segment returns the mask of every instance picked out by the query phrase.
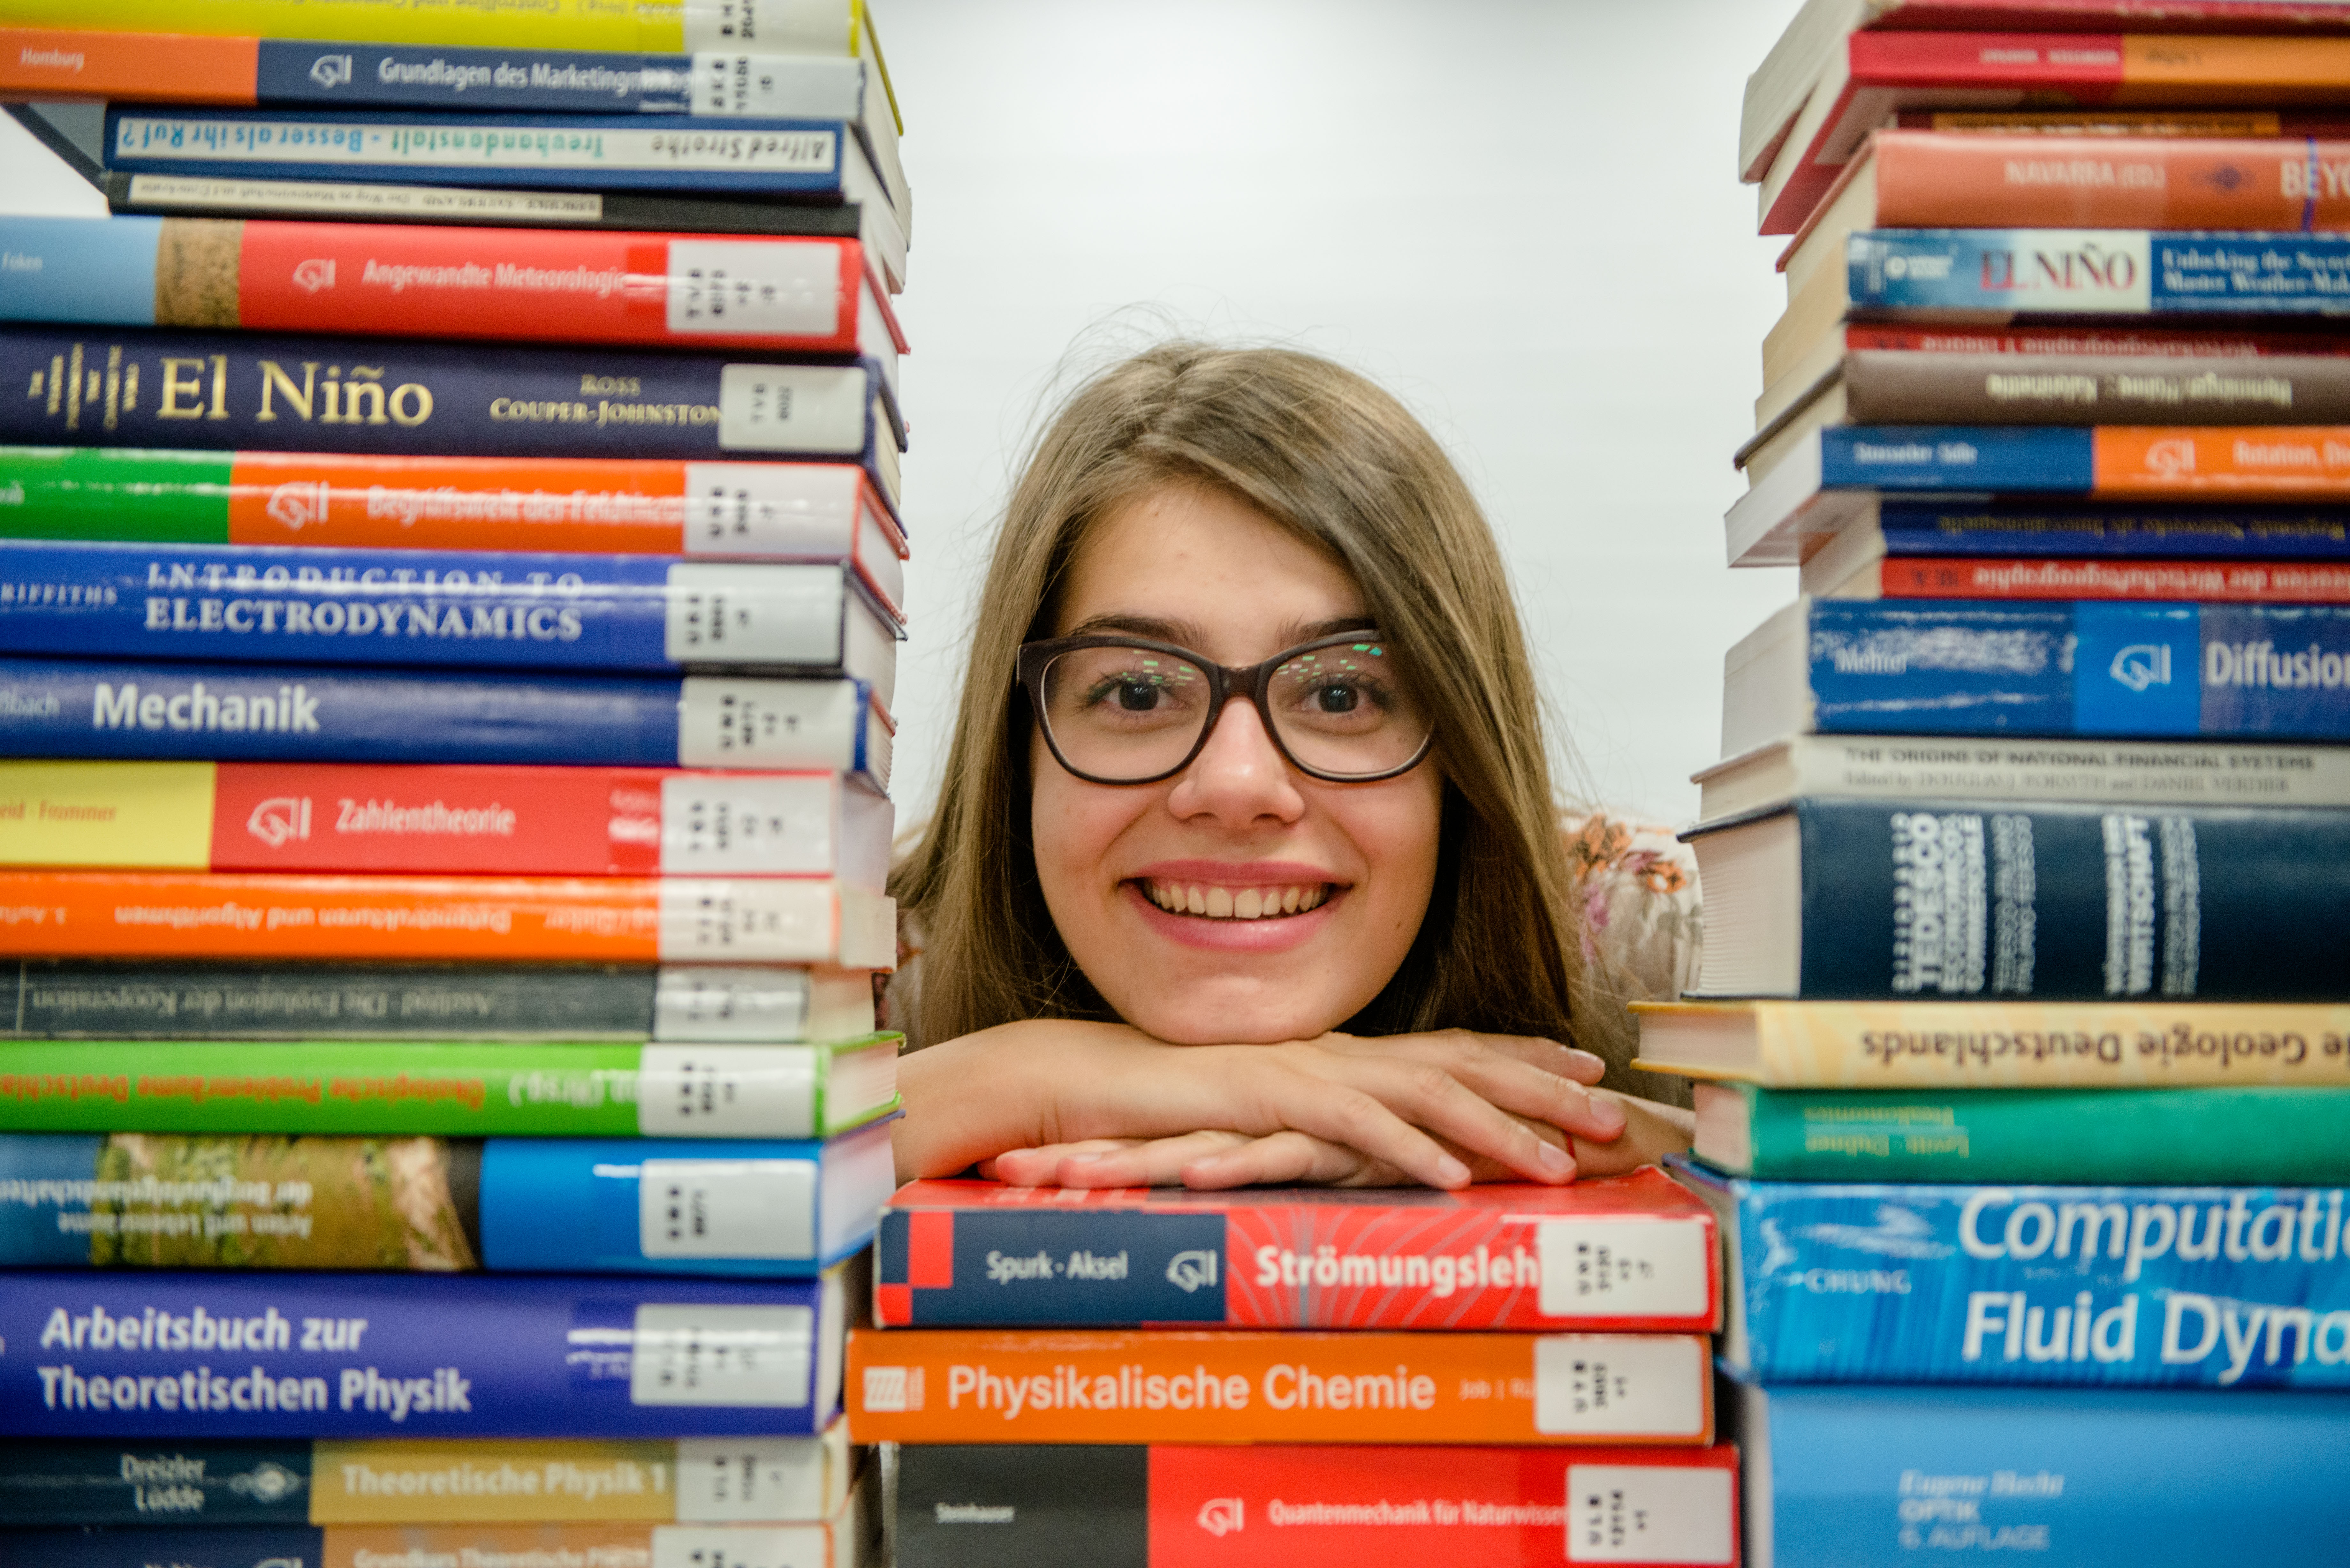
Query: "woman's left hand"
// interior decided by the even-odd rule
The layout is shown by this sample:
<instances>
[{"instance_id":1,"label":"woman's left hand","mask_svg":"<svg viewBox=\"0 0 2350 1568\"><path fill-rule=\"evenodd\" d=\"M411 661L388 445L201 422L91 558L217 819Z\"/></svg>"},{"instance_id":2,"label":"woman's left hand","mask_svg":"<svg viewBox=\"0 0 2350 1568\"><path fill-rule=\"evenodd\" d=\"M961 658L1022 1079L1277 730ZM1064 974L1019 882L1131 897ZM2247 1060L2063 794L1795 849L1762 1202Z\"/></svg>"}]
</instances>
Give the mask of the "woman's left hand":
<instances>
[{"instance_id":1,"label":"woman's left hand","mask_svg":"<svg viewBox=\"0 0 2350 1568\"><path fill-rule=\"evenodd\" d=\"M1232 1132L1210 1130L1156 1139L1097 1139L1007 1152L980 1166L980 1175L1013 1185L1084 1188L1181 1186L1201 1189L1287 1184L1361 1187L1408 1185L1411 1179L1392 1167L1336 1144L1292 1130L1255 1137ZM1625 1131L1606 1143L1572 1136L1545 1125L1527 1123L1537 1137L1571 1150L1581 1178L1623 1174L1690 1144L1694 1116L1690 1111L1596 1088L1591 1096L1612 1101L1626 1114ZM1468 1158L1474 1182L1523 1180L1522 1175L1489 1159Z\"/></svg>"}]
</instances>

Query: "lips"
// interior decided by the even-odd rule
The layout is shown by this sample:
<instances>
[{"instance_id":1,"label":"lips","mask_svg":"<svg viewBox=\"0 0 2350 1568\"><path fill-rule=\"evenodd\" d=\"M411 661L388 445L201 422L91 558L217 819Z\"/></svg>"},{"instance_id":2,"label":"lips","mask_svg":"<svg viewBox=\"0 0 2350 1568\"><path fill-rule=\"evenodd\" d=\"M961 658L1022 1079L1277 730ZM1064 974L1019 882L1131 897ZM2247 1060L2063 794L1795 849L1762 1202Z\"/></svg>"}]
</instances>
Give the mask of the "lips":
<instances>
[{"instance_id":1,"label":"lips","mask_svg":"<svg viewBox=\"0 0 2350 1568\"><path fill-rule=\"evenodd\" d=\"M1243 886L1154 877L1136 879L1142 895L1163 911L1216 920L1259 920L1310 912L1328 898L1332 885L1323 882L1269 883Z\"/></svg>"}]
</instances>

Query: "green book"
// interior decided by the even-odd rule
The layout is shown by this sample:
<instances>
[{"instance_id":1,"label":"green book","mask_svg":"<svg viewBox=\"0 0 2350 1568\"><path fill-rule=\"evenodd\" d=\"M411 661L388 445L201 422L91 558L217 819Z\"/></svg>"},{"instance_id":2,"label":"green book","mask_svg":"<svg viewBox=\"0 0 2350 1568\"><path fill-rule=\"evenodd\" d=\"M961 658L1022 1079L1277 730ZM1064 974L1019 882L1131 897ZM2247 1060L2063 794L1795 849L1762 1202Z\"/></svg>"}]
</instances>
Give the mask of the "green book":
<instances>
[{"instance_id":1,"label":"green book","mask_svg":"<svg viewBox=\"0 0 2350 1568\"><path fill-rule=\"evenodd\" d=\"M824 1138L896 1109L896 1060L903 1036L887 1033L843 1042L797 1044L691 1044L579 1043L0 1041L0 1132L194 1132L378 1135Z\"/></svg>"},{"instance_id":2,"label":"green book","mask_svg":"<svg viewBox=\"0 0 2350 1568\"><path fill-rule=\"evenodd\" d=\"M231 498L234 486L234 453L113 449L0 446L0 537L190 544L231 543Z\"/></svg>"},{"instance_id":3,"label":"green book","mask_svg":"<svg viewBox=\"0 0 2350 1568\"><path fill-rule=\"evenodd\" d=\"M1817 1091L1765 1089L1745 1083L1701 1083L1695 1086L1695 1156L1726 1173L1767 1180L2299 1185L2350 1182L2350 1088L2337 1086L1961 1091Z\"/></svg>"}]
</instances>

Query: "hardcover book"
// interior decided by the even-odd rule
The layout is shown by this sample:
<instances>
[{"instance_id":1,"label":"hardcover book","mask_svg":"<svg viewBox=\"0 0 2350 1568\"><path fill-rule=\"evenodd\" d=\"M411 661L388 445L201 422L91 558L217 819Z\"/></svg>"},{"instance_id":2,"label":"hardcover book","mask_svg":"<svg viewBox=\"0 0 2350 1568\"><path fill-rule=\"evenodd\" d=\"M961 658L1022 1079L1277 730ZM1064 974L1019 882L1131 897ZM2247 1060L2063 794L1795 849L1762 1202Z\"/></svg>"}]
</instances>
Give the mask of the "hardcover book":
<instances>
[{"instance_id":1,"label":"hardcover book","mask_svg":"<svg viewBox=\"0 0 2350 1568\"><path fill-rule=\"evenodd\" d=\"M13 1350L0 1364L0 1432L25 1438L639 1438L816 1434L838 1407L840 1336L851 1284L837 1269L817 1280L747 1282L552 1275L147 1274L17 1272L0 1274L0 1335Z\"/></svg>"},{"instance_id":2,"label":"hardcover book","mask_svg":"<svg viewBox=\"0 0 2350 1568\"><path fill-rule=\"evenodd\" d=\"M132 1134L97 1136L0 1134L0 1192L17 1199L0 1217L0 1266L16 1267L347 1269L442 1272L471 1271L808 1276L864 1249L895 1182L887 1123L824 1141L729 1140L724 1147L671 1140L378 1138Z\"/></svg>"},{"instance_id":3,"label":"hardcover book","mask_svg":"<svg viewBox=\"0 0 2350 1568\"><path fill-rule=\"evenodd\" d=\"M309 38L322 32L339 41L427 46L679 52L740 47L755 37L762 47L785 53L863 57L885 73L870 15L860 0L741 0L734 4L685 6L648 0L547 0L529 16L466 10L421 12L403 0L219 0L194 9L166 0L12 0L11 19L26 26L85 27L139 33L199 31L212 36Z\"/></svg>"},{"instance_id":4,"label":"hardcover book","mask_svg":"<svg viewBox=\"0 0 2350 1568\"><path fill-rule=\"evenodd\" d=\"M852 1438L862 1443L1367 1443L1512 1445L1576 1443L1706 1444L1712 1438L1708 1338L1702 1335L1247 1332L1243 1330L1122 1332L853 1329L849 1336L847 1391Z\"/></svg>"},{"instance_id":5,"label":"hardcover book","mask_svg":"<svg viewBox=\"0 0 2350 1568\"><path fill-rule=\"evenodd\" d=\"M1560 1188L1503 1183L1450 1192L1408 1189L1373 1194L1275 1189L1211 1194L1179 1190L1068 1192L969 1181L917 1181L900 1191L882 1216L877 1258L876 1321L883 1326L1219 1324L1256 1328L1505 1329L1579 1328L1708 1331L1715 1325L1714 1246L1705 1213L1655 1169Z\"/></svg>"},{"instance_id":6,"label":"hardcover book","mask_svg":"<svg viewBox=\"0 0 2350 1568\"><path fill-rule=\"evenodd\" d=\"M2350 565L2219 561L2122 562L2095 558L1889 557L1835 582L1804 583L1804 591L1823 597L1866 599L1960 599L2184 601L2291 605L2350 603Z\"/></svg>"},{"instance_id":7,"label":"hardcover book","mask_svg":"<svg viewBox=\"0 0 2350 1568\"><path fill-rule=\"evenodd\" d=\"M371 1042L0 1042L0 1127L11 1131L483 1136L558 1137L823 1138L879 1117L897 1107L896 1061L902 1037L893 1034L800 1044Z\"/></svg>"},{"instance_id":8,"label":"hardcover book","mask_svg":"<svg viewBox=\"0 0 2350 1568\"><path fill-rule=\"evenodd\" d=\"M1694 1449L1305 1447L1066 1447L905 1445L889 1451L895 1466L891 1530L899 1568L1095 1568L1111 1563L1144 1568L1349 1568L1366 1563L1409 1562L1421 1568L1558 1568L1579 1563L1733 1565L1738 1560L1737 1455L1728 1445Z\"/></svg>"},{"instance_id":9,"label":"hardcover book","mask_svg":"<svg viewBox=\"0 0 2350 1568\"><path fill-rule=\"evenodd\" d=\"M150 1529L33 1530L0 1536L0 1564L39 1564L43 1568L150 1568L161 1562L182 1568L380 1568L388 1563L515 1563L776 1564L783 1568L855 1568L867 1561L872 1531L859 1494L855 1493L837 1518L803 1524L506 1524L238 1528L194 1531Z\"/></svg>"}]
</instances>

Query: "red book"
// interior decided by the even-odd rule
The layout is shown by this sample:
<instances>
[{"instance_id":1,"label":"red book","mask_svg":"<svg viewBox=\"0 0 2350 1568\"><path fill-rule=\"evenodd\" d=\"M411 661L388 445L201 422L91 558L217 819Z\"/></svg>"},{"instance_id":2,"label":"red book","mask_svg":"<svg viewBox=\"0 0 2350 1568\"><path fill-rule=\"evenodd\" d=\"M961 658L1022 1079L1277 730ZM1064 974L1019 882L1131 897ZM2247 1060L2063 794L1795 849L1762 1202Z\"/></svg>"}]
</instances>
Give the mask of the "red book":
<instances>
[{"instance_id":1,"label":"red book","mask_svg":"<svg viewBox=\"0 0 2350 1568\"><path fill-rule=\"evenodd\" d=\"M1887 557L1825 590L1828 597L1886 598L2174 601L2271 604L2350 605L2350 564L2240 561L1932 557Z\"/></svg>"},{"instance_id":2,"label":"red book","mask_svg":"<svg viewBox=\"0 0 2350 1568\"><path fill-rule=\"evenodd\" d=\"M1414 1188L1369 1192L1285 1188L1215 1193L1128 1189L1023 1189L980 1181L918 1181L900 1190L883 1216L878 1241L877 1321L884 1326L1128 1326L1151 1324L1277 1328L1712 1330L1719 1324L1717 1245L1711 1210L1659 1171L1649 1167L1625 1177L1555 1187L1498 1183L1451 1192Z\"/></svg>"}]
</instances>

